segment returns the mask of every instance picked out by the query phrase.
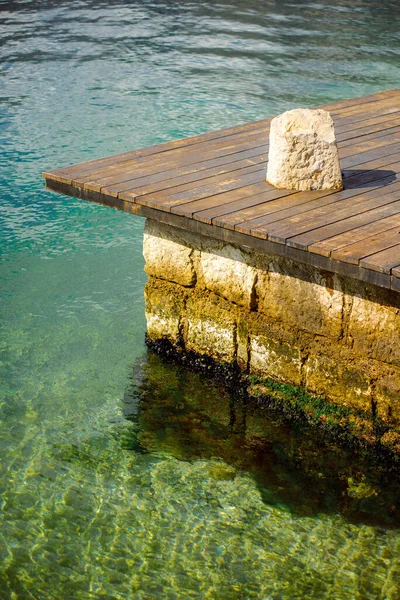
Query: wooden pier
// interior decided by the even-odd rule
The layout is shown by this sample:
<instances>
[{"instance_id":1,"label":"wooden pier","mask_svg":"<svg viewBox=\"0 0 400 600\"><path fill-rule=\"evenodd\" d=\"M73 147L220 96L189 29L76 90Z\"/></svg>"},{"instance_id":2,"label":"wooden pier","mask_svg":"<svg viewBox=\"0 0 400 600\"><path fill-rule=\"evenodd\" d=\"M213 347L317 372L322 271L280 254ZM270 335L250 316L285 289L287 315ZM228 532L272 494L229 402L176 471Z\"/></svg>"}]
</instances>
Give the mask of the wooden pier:
<instances>
[{"instance_id":1,"label":"wooden pier","mask_svg":"<svg viewBox=\"0 0 400 600\"><path fill-rule=\"evenodd\" d=\"M107 205L174 226L239 245L275 254L322 269L400 292L400 90L391 90L382 93L322 106L333 116L344 180L344 190L337 192L327 191L297 192L275 189L265 181L268 153L269 119L86 162L44 173L47 189Z\"/></svg>"}]
</instances>

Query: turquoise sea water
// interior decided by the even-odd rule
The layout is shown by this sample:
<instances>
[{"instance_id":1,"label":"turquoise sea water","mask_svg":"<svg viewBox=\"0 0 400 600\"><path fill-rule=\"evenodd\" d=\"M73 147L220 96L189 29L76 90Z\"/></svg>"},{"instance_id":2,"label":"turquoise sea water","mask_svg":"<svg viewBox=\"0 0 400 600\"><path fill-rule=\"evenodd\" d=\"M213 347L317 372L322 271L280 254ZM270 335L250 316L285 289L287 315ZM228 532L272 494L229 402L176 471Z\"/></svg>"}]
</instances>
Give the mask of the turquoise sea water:
<instances>
[{"instance_id":1,"label":"turquoise sea water","mask_svg":"<svg viewBox=\"0 0 400 600\"><path fill-rule=\"evenodd\" d=\"M311 106L400 86L398 0L280 1L118 2L22 1L0 2L1 61L0 66L1 121L0 192L1 243L0 540L0 599L227 599L398 599L400 595L400 532L396 520L398 497L393 481L376 481L361 457L356 458L301 429L291 428L263 410L248 406L218 385L147 355L144 344L142 221L126 214L46 192L40 175L43 170L273 115L295 106Z\"/></svg>"}]
</instances>

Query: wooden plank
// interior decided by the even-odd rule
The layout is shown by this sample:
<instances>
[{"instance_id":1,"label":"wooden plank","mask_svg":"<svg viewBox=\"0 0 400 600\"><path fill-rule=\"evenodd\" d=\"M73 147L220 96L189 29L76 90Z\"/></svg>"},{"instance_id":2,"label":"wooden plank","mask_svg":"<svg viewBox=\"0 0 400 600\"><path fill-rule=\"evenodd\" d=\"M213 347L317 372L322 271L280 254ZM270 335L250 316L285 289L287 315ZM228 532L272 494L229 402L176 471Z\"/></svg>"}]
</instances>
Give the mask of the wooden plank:
<instances>
[{"instance_id":1,"label":"wooden plank","mask_svg":"<svg viewBox=\"0 0 400 600\"><path fill-rule=\"evenodd\" d=\"M293 194L288 207L280 210L272 210L270 214L268 205L257 207L254 213L247 210L241 211L241 213L225 219L226 223L234 221L239 224L234 227L243 231L252 232L256 235L267 235L271 223L280 222L281 226L293 218L299 219L303 213L306 221L312 219L316 210L321 211L325 207L325 212L332 215L335 205L347 199L351 199L356 196L368 194L369 199L383 194L382 189L387 185L392 185L391 177L381 178L379 172L368 171L358 176L350 178L347 188L339 192L327 191L323 193L314 191L306 192L298 192ZM367 183L373 184L368 192L359 187Z\"/></svg>"},{"instance_id":2,"label":"wooden plank","mask_svg":"<svg viewBox=\"0 0 400 600\"><path fill-rule=\"evenodd\" d=\"M247 223L234 227L241 232L249 231L254 235L266 237L271 240L304 250L310 250L311 244L307 245L307 243L301 235L296 232L296 229L306 229L307 233L315 232L311 223L303 224L286 229L275 227L279 222L273 223L267 228L250 229ZM378 196L367 198L364 196L360 196L356 207L357 213L352 213L359 218L355 221L359 224L368 223L376 219L398 214L400 206L399 201L384 197ZM333 206L333 210L327 211L325 215L319 216L315 221L315 228L321 229L323 225L327 228L330 224L335 232L338 230L344 221L344 228L348 227L349 214L349 207L347 206L342 209Z\"/></svg>"},{"instance_id":3,"label":"wooden plank","mask_svg":"<svg viewBox=\"0 0 400 600\"><path fill-rule=\"evenodd\" d=\"M336 136L341 149L354 144L354 138L363 139L374 139L390 134L400 132L400 117L389 122L385 122L386 126L382 124L367 127L360 130L355 130L340 134Z\"/></svg>"},{"instance_id":4,"label":"wooden plank","mask_svg":"<svg viewBox=\"0 0 400 600\"><path fill-rule=\"evenodd\" d=\"M347 218L357 213L362 213L397 200L398 196L385 194L384 196L377 195L375 190L372 194L367 193L359 195L355 198L350 198L332 206L326 206L313 210L311 214L304 213L290 217L288 219L276 221L268 225L268 238L275 241L282 240L289 244L298 247L298 242L292 240L301 233L312 230L318 227Z\"/></svg>"},{"instance_id":5,"label":"wooden plank","mask_svg":"<svg viewBox=\"0 0 400 600\"><path fill-rule=\"evenodd\" d=\"M391 166L399 161L399 154L398 149L400 146L400 142L389 146L384 146L378 149L364 153L360 153L358 156L358 162L356 162L355 157L352 156L344 159L340 162L342 170L344 185L352 177L359 173L366 171L375 171L379 170L386 171L393 171Z\"/></svg>"},{"instance_id":6,"label":"wooden plank","mask_svg":"<svg viewBox=\"0 0 400 600\"><path fill-rule=\"evenodd\" d=\"M400 110L399 100L396 98L390 103L386 102L382 103L369 104L365 109L361 106L349 113L340 112L330 113L333 119L335 126L335 131L337 127L339 133L344 131L346 128L349 132L354 129L358 129L367 125L372 121L382 121L382 117L386 120L397 117Z\"/></svg>"},{"instance_id":7,"label":"wooden plank","mask_svg":"<svg viewBox=\"0 0 400 600\"><path fill-rule=\"evenodd\" d=\"M387 147L399 142L400 140L400 133L395 133L391 134L388 134L377 139L366 140L357 142L349 147L344 148L338 147L340 161L352 157L354 161L357 161L365 156L369 159L372 157L374 152L382 151L382 148L386 149Z\"/></svg>"},{"instance_id":8,"label":"wooden plank","mask_svg":"<svg viewBox=\"0 0 400 600\"><path fill-rule=\"evenodd\" d=\"M172 191L168 193L164 191L138 197L131 193L123 193L119 195L122 199L134 201L140 204L154 207L163 210L170 211L171 207L186 202L192 198L198 199L203 197L215 195L225 191L243 187L250 184L264 181L265 177L265 168L260 169L259 165L239 169L230 173L228 177L225 175L210 177L202 180L200 185L196 182L175 187Z\"/></svg>"},{"instance_id":9,"label":"wooden plank","mask_svg":"<svg viewBox=\"0 0 400 600\"><path fill-rule=\"evenodd\" d=\"M136 181L145 178L150 178L149 182L163 179L162 173L166 173L165 180L173 178L175 175L179 176L192 173L196 173L200 170L204 168L225 164L248 157L264 154L266 149L265 145L258 146L250 140L237 146L232 146L221 149L217 148L209 150L196 156L192 156L191 154L175 156L173 160L169 159L166 161L158 162L153 165L145 164L129 170L120 172L116 171L111 171L107 173L100 179L86 182L78 180L71 181L75 185L82 185L88 189L93 189L99 191L104 188L110 191L113 195L117 195L119 191L135 193L135 189ZM209 164L203 165L207 160ZM199 160L201 156L204 160Z\"/></svg>"},{"instance_id":10,"label":"wooden plank","mask_svg":"<svg viewBox=\"0 0 400 600\"><path fill-rule=\"evenodd\" d=\"M289 239L322 226L339 220L338 211L341 210L339 218L343 219L352 215L357 211L362 212L367 201L370 209L380 206L380 202L388 203L387 195L382 199L381 187L368 191L361 191L357 188L340 192L340 201L332 201L333 195L311 202L307 205L285 210L267 217L257 219L240 225L241 230L251 231L255 235L271 236L271 239L285 243ZM293 241L288 244L297 244ZM396 196L393 201L397 200Z\"/></svg>"},{"instance_id":11,"label":"wooden plank","mask_svg":"<svg viewBox=\"0 0 400 600\"><path fill-rule=\"evenodd\" d=\"M141 158L149 157L181 148L186 148L206 142L243 134L247 135L257 130L262 130L268 128L269 124L269 119L242 125L215 132L211 132L190 138L168 142L116 155L102 159L97 159L69 167L65 167L51 173L44 174L47 178L52 177L53 179L72 183L82 176L97 172L108 167L114 167L127 163L133 159L137 160ZM387 99L383 98L378 104L387 103ZM375 113L377 104L375 101L374 105ZM364 104L359 104L360 108Z\"/></svg>"},{"instance_id":12,"label":"wooden plank","mask_svg":"<svg viewBox=\"0 0 400 600\"><path fill-rule=\"evenodd\" d=\"M351 107L356 105L373 103L382 98L386 97L397 96L400 92L400 90L396 89L393 89L368 95L361 98L352 98L338 101L328 104L319 107L327 110L332 111L338 108L344 109L347 107Z\"/></svg>"},{"instance_id":13,"label":"wooden plank","mask_svg":"<svg viewBox=\"0 0 400 600\"><path fill-rule=\"evenodd\" d=\"M254 129L258 130L269 123L270 119L264 119L262 120L243 124L216 131L209 132L194 136L161 143L146 147L98 159L87 161L73 165L66 166L50 172L44 172L43 177L47 179L52 179L56 181L59 173L60 178L71 179L70 175L76 173L93 172L114 164L119 164L134 159L150 156L174 149L191 146L208 141L231 136L241 132L250 132Z\"/></svg>"},{"instance_id":14,"label":"wooden plank","mask_svg":"<svg viewBox=\"0 0 400 600\"><path fill-rule=\"evenodd\" d=\"M246 173L242 170L247 167L257 167L265 172L266 170L266 157L260 155L255 157L238 161L192 173L179 177L175 177L162 184L135 185L133 193L137 197L139 196L154 197L157 193L168 194L167 198L169 199L169 195L182 189L182 187L188 185L190 190L194 185L198 190L198 186L202 186L208 184L208 180L215 176L224 175L227 180L237 176L237 170ZM132 193L129 188L126 193Z\"/></svg>"},{"instance_id":15,"label":"wooden plank","mask_svg":"<svg viewBox=\"0 0 400 600\"><path fill-rule=\"evenodd\" d=\"M298 210L298 207L321 198L321 192L314 191L305 193L306 192L288 192L283 196L282 191L274 197L269 198L265 193L257 197L251 198L250 202L241 202L236 204L236 210L227 214L226 213L220 216L216 215L216 212L221 212L220 209L209 212L213 224L242 231L242 229L248 231L247 222L251 222L257 220L261 217L263 222L269 217L274 221L273 215L285 211ZM198 218L197 214L193 217Z\"/></svg>"},{"instance_id":16,"label":"wooden plank","mask_svg":"<svg viewBox=\"0 0 400 600\"><path fill-rule=\"evenodd\" d=\"M379 232L343 247L334 251L331 255L335 259L355 264L359 263L361 259L369 255L377 253L397 245L400 244L400 201L397 216L397 222L396 227Z\"/></svg>"},{"instance_id":17,"label":"wooden plank","mask_svg":"<svg viewBox=\"0 0 400 600\"><path fill-rule=\"evenodd\" d=\"M371 112L375 112L382 111L397 105L398 103L398 99L397 95L391 95L389 96L383 96L378 98L372 103L362 103L356 104L350 107L342 108L340 110L340 115L344 117L350 117ZM331 114L336 114L336 109L330 110Z\"/></svg>"},{"instance_id":18,"label":"wooden plank","mask_svg":"<svg viewBox=\"0 0 400 600\"><path fill-rule=\"evenodd\" d=\"M290 239L290 243L300 248L307 248L309 251L328 256L337 249L368 236L385 230L397 225L398 216L395 201L364 213L357 213L339 221L335 221L331 223L303 233ZM400 184L398 184L395 198L400 199ZM388 225L386 226L386 216L388 219Z\"/></svg>"},{"instance_id":19,"label":"wooden plank","mask_svg":"<svg viewBox=\"0 0 400 600\"><path fill-rule=\"evenodd\" d=\"M383 157L389 157L391 156L395 159L391 161L387 161L386 165L392 162L396 162L396 158L398 161L398 150L400 146L400 141L396 141L393 143L383 143L378 145L380 146L365 151L354 154L345 158L341 158L340 162L342 170L345 170L355 166L364 165L364 163L374 161Z\"/></svg>"},{"instance_id":20,"label":"wooden plank","mask_svg":"<svg viewBox=\"0 0 400 600\"><path fill-rule=\"evenodd\" d=\"M395 267L400 264L400 244L389 248L368 256L367 256L359 261L360 266L368 269L377 271L383 273L390 274L391 270Z\"/></svg>"},{"instance_id":21,"label":"wooden plank","mask_svg":"<svg viewBox=\"0 0 400 600\"><path fill-rule=\"evenodd\" d=\"M103 178L120 174L125 175L125 180L133 177L126 177L127 174L133 176L138 173L143 175L184 165L197 162L201 159L217 158L224 155L234 153L241 150L250 149L264 145L268 139L268 134L264 131L257 131L256 133L248 134L240 134L211 142L207 141L188 148L184 147L166 151L149 157L143 157L122 163L112 164L98 171L80 172L71 175L70 180L75 185L82 183L93 182Z\"/></svg>"},{"instance_id":22,"label":"wooden plank","mask_svg":"<svg viewBox=\"0 0 400 600\"><path fill-rule=\"evenodd\" d=\"M254 227L275 220L272 218L267 220L267 216L283 211L282 216L286 217L311 208L327 204L331 204L341 198L355 196L363 192L356 189L340 193L341 197L329 198L335 193L329 190L324 193L319 191L303 192L289 192L285 190L276 190L275 196L269 192L259 193L253 193L245 188L241 188L234 201L229 197L222 195L215 199L209 199L207 204L204 200L202 205L197 202L181 206L179 214L185 214L199 220L234 229L236 225L242 224L247 231L249 227ZM370 189L371 194L375 189L380 195L381 182L376 186ZM228 203L220 204L221 198ZM311 201L315 204L307 206Z\"/></svg>"},{"instance_id":23,"label":"wooden plank","mask_svg":"<svg viewBox=\"0 0 400 600\"><path fill-rule=\"evenodd\" d=\"M377 117L381 115L386 115L388 116L399 111L399 107L398 102L394 103L389 103L389 101L386 105L380 104L379 107L370 105L372 109L368 110L356 111L352 115L340 117L340 121L341 125L349 125L363 121L370 118Z\"/></svg>"},{"instance_id":24,"label":"wooden plank","mask_svg":"<svg viewBox=\"0 0 400 600\"><path fill-rule=\"evenodd\" d=\"M254 206L258 204L275 201L284 201L284 198L293 194L285 190L280 190L272 187L263 180L262 182L213 196L204 198L172 207L171 212L184 216L191 217L206 223L212 223L219 226L225 227L226 223L223 216L220 221L215 217L217 212L224 212L223 206L229 206L228 212L232 211L234 213L246 206ZM263 193L256 193L260 191L261 189Z\"/></svg>"},{"instance_id":25,"label":"wooden plank","mask_svg":"<svg viewBox=\"0 0 400 600\"><path fill-rule=\"evenodd\" d=\"M400 118L400 109L398 113L394 113L388 116L386 115L381 115L370 118L364 120L350 125L346 124L342 125L334 117L334 126L337 139L345 139L346 136L355 137L362 134L363 131L372 128L377 131L389 126Z\"/></svg>"},{"instance_id":26,"label":"wooden plank","mask_svg":"<svg viewBox=\"0 0 400 600\"><path fill-rule=\"evenodd\" d=\"M230 227L235 224L256 218L291 206L295 206L312 200L333 194L332 190L305 193L296 193L292 191L278 190L276 196L271 195L271 187L261 183L250 188L241 188L233 194L229 193L221 194L216 198L203 199L199 201L194 201L181 205L177 214L189 216L205 222L213 222L218 225ZM384 166L388 159L384 158L374 163L375 166ZM270 203L276 198L280 198L284 196L291 196L287 199L283 198L279 203ZM377 173L377 179L390 175L392 173ZM372 163L363 164L363 170L369 170ZM350 172L346 181L351 185L352 180ZM362 171L353 172L353 177L361 175ZM358 177L356 183L361 185L363 180ZM261 206L267 202L269 206Z\"/></svg>"},{"instance_id":27,"label":"wooden plank","mask_svg":"<svg viewBox=\"0 0 400 600\"><path fill-rule=\"evenodd\" d=\"M400 227L400 214L397 212L387 217L387 211L396 210L395 203L378 208L363 215L355 215L346 220L342 221L338 224L339 233L308 246L309 251L333 257L335 252L350 244L358 242L369 236L383 233L388 230L394 227ZM329 226L325 229L328 230Z\"/></svg>"},{"instance_id":28,"label":"wooden plank","mask_svg":"<svg viewBox=\"0 0 400 600\"><path fill-rule=\"evenodd\" d=\"M173 187L182 183L187 183L204 178L212 174L227 172L236 168L238 164L246 165L247 164L261 164L266 161L267 156L265 146L262 146L206 160L195 162L190 162L186 165L164 171L156 172L151 171L149 175L139 176L125 181L121 180L121 176L107 178L94 183L99 186L102 192L115 196L122 192L129 191L135 192L138 195L146 193L152 193ZM89 183L83 186L88 189L94 189Z\"/></svg>"},{"instance_id":29,"label":"wooden plank","mask_svg":"<svg viewBox=\"0 0 400 600\"><path fill-rule=\"evenodd\" d=\"M370 222L375 218L382 218L397 213L398 206L394 204L398 198L399 192L398 186L397 193L394 197L389 194L381 195L378 188L365 195L356 195L354 199L359 203L355 209L356 211L359 204L365 208L364 202L369 202L375 200L378 205L367 211L354 212L351 216L338 215L337 210L339 210L341 205L329 205L325 215L322 219L323 225L318 226L316 222L310 225L311 229L296 235L290 235L290 232L286 241L287 244L300 249L310 250L323 235L335 234L341 231L347 231L352 227ZM235 228L242 231L255 231L250 223L245 222ZM321 251L317 253L328 256L331 254Z\"/></svg>"}]
</instances>

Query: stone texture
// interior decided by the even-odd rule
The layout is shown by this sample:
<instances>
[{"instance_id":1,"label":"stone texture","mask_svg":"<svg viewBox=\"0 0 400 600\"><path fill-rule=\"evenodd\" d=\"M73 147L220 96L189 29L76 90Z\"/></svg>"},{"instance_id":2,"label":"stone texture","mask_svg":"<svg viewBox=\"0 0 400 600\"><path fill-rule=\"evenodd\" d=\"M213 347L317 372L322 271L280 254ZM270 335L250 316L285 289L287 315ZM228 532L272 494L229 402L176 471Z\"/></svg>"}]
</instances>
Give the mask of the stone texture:
<instances>
[{"instance_id":1,"label":"stone texture","mask_svg":"<svg viewBox=\"0 0 400 600\"><path fill-rule=\"evenodd\" d=\"M230 363L236 361L236 316L229 303L223 300L214 294L209 294L199 293L191 295L187 302L186 312L187 322L187 330L185 342L185 348L200 354L205 354L213 358L219 362L226 362Z\"/></svg>"},{"instance_id":2,"label":"stone texture","mask_svg":"<svg viewBox=\"0 0 400 600\"><path fill-rule=\"evenodd\" d=\"M262 315L255 314L249 319L250 351L250 371L255 374L267 376L278 380L296 385L302 385L303 348L311 343L311 336L299 334L281 328L276 324L268 322Z\"/></svg>"},{"instance_id":3,"label":"stone texture","mask_svg":"<svg viewBox=\"0 0 400 600\"><path fill-rule=\"evenodd\" d=\"M372 382L367 361L354 359L351 349L333 345L330 341L324 338L316 338L309 348L309 355L304 367L305 384L307 390L346 407L364 411L372 415Z\"/></svg>"},{"instance_id":4,"label":"stone texture","mask_svg":"<svg viewBox=\"0 0 400 600\"><path fill-rule=\"evenodd\" d=\"M258 306L258 310L268 316L271 320L280 322L316 334L320 334L337 339L341 336L343 324L343 294L340 288L340 280L336 275L317 271L309 266L297 264L281 259L270 263L268 272L260 272L256 286Z\"/></svg>"},{"instance_id":5,"label":"stone texture","mask_svg":"<svg viewBox=\"0 0 400 600\"><path fill-rule=\"evenodd\" d=\"M196 277L192 257L194 252L193 248L177 241L172 239L168 229L153 221L147 220L145 228L143 246L143 253L145 260L145 271L148 275L153 276L185 286L191 286L195 283Z\"/></svg>"},{"instance_id":6,"label":"stone texture","mask_svg":"<svg viewBox=\"0 0 400 600\"><path fill-rule=\"evenodd\" d=\"M237 304L251 308L254 302L254 288L256 277L256 270L252 267L248 265L248 259L244 253L239 249L227 244L223 249L213 253L202 251L200 254L200 260L202 275L202 281L205 287L210 290Z\"/></svg>"},{"instance_id":7,"label":"stone texture","mask_svg":"<svg viewBox=\"0 0 400 600\"><path fill-rule=\"evenodd\" d=\"M151 277L145 287L145 313L147 325L147 335L150 340L154 341L160 339L168 339L171 343L176 344L180 341L181 335L181 326L184 313L186 298L186 293L181 287L172 283L162 281Z\"/></svg>"},{"instance_id":8,"label":"stone texture","mask_svg":"<svg viewBox=\"0 0 400 600\"><path fill-rule=\"evenodd\" d=\"M357 295L353 297L352 307L349 319L348 333L354 352L360 355L367 356L374 359L396 365L400 367L400 308L383 302L381 298L383 294L378 292L375 299L362 297Z\"/></svg>"},{"instance_id":9,"label":"stone texture","mask_svg":"<svg viewBox=\"0 0 400 600\"><path fill-rule=\"evenodd\" d=\"M394 367L389 365L385 368L380 364L376 365L377 376L374 382L374 400L377 406L377 413L380 418L384 420L391 421L400 422L400 367Z\"/></svg>"},{"instance_id":10,"label":"stone texture","mask_svg":"<svg viewBox=\"0 0 400 600\"><path fill-rule=\"evenodd\" d=\"M342 189L343 185L333 123L329 113L323 110L295 109L287 112L271 120L270 137L270 145L267 172L267 181L278 188L301 190Z\"/></svg>"},{"instance_id":11,"label":"stone texture","mask_svg":"<svg viewBox=\"0 0 400 600\"><path fill-rule=\"evenodd\" d=\"M250 341L250 372L276 379L283 382L288 382L297 385L301 385L301 355L299 349L283 342L272 339L265 336L251 336Z\"/></svg>"}]
</instances>

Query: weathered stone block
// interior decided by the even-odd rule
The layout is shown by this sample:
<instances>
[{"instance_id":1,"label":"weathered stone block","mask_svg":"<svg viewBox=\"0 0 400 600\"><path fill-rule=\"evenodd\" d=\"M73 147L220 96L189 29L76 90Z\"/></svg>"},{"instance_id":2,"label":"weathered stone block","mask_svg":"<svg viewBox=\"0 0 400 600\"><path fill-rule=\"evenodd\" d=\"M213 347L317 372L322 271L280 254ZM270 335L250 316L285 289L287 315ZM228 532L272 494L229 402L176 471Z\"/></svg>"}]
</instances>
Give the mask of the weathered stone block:
<instances>
[{"instance_id":1,"label":"weathered stone block","mask_svg":"<svg viewBox=\"0 0 400 600\"><path fill-rule=\"evenodd\" d=\"M333 345L327 340L317 338L310 349L310 354L304 366L305 380L307 390L330 400L336 403L347 407L372 413L372 382L368 370L368 365L366 361L355 361L350 350L331 346Z\"/></svg>"},{"instance_id":2,"label":"weathered stone block","mask_svg":"<svg viewBox=\"0 0 400 600\"><path fill-rule=\"evenodd\" d=\"M180 243L174 239L179 234L179 230L163 226L151 220L146 220L143 245L143 253L145 260L145 272L149 275L186 286L193 286L196 280L196 275L193 262L193 257L194 249L184 243Z\"/></svg>"},{"instance_id":3,"label":"weathered stone block","mask_svg":"<svg viewBox=\"0 0 400 600\"><path fill-rule=\"evenodd\" d=\"M202 276L202 282L206 288L239 305L251 308L254 302L254 287L256 279L256 270L248 264L249 258L239 249L230 245L226 245L223 249L210 253L203 250L200 255L200 260Z\"/></svg>"},{"instance_id":4,"label":"weathered stone block","mask_svg":"<svg viewBox=\"0 0 400 600\"><path fill-rule=\"evenodd\" d=\"M333 123L332 119L329 113L323 110L296 109L286 112L271 120L270 137L270 145L267 172L267 181L276 187L297 190L342 189L343 185Z\"/></svg>"},{"instance_id":5,"label":"weathered stone block","mask_svg":"<svg viewBox=\"0 0 400 600\"><path fill-rule=\"evenodd\" d=\"M187 350L191 350L200 354L206 354L212 358L219 362L232 362L236 360L236 316L234 308L225 301L214 294L210 294L194 293L188 300L186 308L187 322L187 331L185 341L185 346Z\"/></svg>"},{"instance_id":6,"label":"weathered stone block","mask_svg":"<svg viewBox=\"0 0 400 600\"><path fill-rule=\"evenodd\" d=\"M378 291L375 299L356 296L353 297L352 307L349 319L348 334L355 353L400 367L400 306L399 308L392 304L383 303L379 297Z\"/></svg>"},{"instance_id":7,"label":"weathered stone block","mask_svg":"<svg viewBox=\"0 0 400 600\"><path fill-rule=\"evenodd\" d=\"M378 416L384 420L393 420L398 423L400 422L400 368L387 365L382 365L382 363L376 363L375 367L374 398L376 404Z\"/></svg>"},{"instance_id":8,"label":"weathered stone block","mask_svg":"<svg viewBox=\"0 0 400 600\"><path fill-rule=\"evenodd\" d=\"M296 385L302 385L302 377L303 349L310 343L311 339L307 335L303 336L294 335L290 332L268 322L260 315L253 315L250 324L250 371L263 376L268 376L278 380Z\"/></svg>"},{"instance_id":9,"label":"weathered stone block","mask_svg":"<svg viewBox=\"0 0 400 600\"><path fill-rule=\"evenodd\" d=\"M343 323L343 302L344 296L340 289L340 281L335 275L321 272L305 265L294 265L288 261L282 260L274 260L269 267L269 272L259 272L256 288L258 301L258 309L272 320L281 322L287 325L313 333L327 336L337 340L341 335Z\"/></svg>"},{"instance_id":10,"label":"weathered stone block","mask_svg":"<svg viewBox=\"0 0 400 600\"><path fill-rule=\"evenodd\" d=\"M168 339L171 343L176 344L180 341L182 319L184 318L185 306L187 296L184 289L178 285L153 278L150 278L145 287L145 313L147 324L147 335L150 340Z\"/></svg>"},{"instance_id":11,"label":"weathered stone block","mask_svg":"<svg viewBox=\"0 0 400 600\"><path fill-rule=\"evenodd\" d=\"M262 336L251 336L250 341L250 370L252 372L296 385L301 385L301 354L299 349L295 348L284 342L275 340Z\"/></svg>"}]
</instances>

